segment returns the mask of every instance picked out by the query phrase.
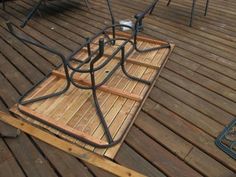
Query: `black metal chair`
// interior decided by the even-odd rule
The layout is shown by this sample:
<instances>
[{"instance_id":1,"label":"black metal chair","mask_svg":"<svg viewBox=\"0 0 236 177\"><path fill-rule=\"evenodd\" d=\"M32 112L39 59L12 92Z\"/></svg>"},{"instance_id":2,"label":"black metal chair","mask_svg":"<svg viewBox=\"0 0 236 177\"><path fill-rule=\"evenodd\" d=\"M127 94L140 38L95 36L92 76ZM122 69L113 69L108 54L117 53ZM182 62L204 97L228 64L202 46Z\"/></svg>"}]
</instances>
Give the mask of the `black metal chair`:
<instances>
[{"instance_id":1,"label":"black metal chair","mask_svg":"<svg viewBox=\"0 0 236 177\"><path fill-rule=\"evenodd\" d=\"M192 24L192 23L194 12L196 1L197 0L193 0L192 4L192 8L191 13L189 25L191 28ZM208 7L209 3L209 0L206 0L205 11L204 16L208 15L207 14ZM167 6L169 6L172 0L168 0Z\"/></svg>"}]
</instances>

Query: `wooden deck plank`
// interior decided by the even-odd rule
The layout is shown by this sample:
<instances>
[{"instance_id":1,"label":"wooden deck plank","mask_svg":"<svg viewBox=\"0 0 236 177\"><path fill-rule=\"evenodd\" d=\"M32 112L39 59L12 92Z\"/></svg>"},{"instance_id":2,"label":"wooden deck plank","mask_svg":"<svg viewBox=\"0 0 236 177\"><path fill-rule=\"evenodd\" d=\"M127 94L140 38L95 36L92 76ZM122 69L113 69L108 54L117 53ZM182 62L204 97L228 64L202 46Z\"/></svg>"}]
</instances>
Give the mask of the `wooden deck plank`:
<instances>
[{"instance_id":1,"label":"wooden deck plank","mask_svg":"<svg viewBox=\"0 0 236 177\"><path fill-rule=\"evenodd\" d=\"M232 89L208 78L201 75L190 70L185 67L184 67L177 63L171 61L167 64L166 68L170 69L170 70L175 72L184 77L187 78L192 81L212 91L217 93L217 94L222 96L228 99L229 100L231 100L233 105L236 100L236 91Z\"/></svg>"},{"instance_id":2,"label":"wooden deck plank","mask_svg":"<svg viewBox=\"0 0 236 177\"><path fill-rule=\"evenodd\" d=\"M126 144L123 144L120 151L119 152L115 158L115 161L119 163L123 164L128 167L135 170L139 171L141 173L150 177L163 177L167 176L165 175L158 169L154 167L151 163L146 160L140 155L136 153L133 149ZM132 163L135 162L135 161L140 163Z\"/></svg>"},{"instance_id":3,"label":"wooden deck plank","mask_svg":"<svg viewBox=\"0 0 236 177\"><path fill-rule=\"evenodd\" d=\"M169 129L158 122L152 117L143 112L142 111L139 117L136 122L136 126L144 132L146 133L170 151L175 154L181 159L187 163L192 167L196 169L204 175L207 176L219 176L229 176L234 174L233 171L232 171L228 169L224 166L210 157L190 143L181 137L177 135ZM219 172L215 169L220 169L220 172Z\"/></svg>"},{"instance_id":4,"label":"wooden deck plank","mask_svg":"<svg viewBox=\"0 0 236 177\"><path fill-rule=\"evenodd\" d=\"M175 83L175 84L180 86L193 93L198 95L200 97L219 107L224 110L233 115L235 115L236 111L235 108L235 104L234 102L207 89L182 76L181 76L174 72L169 70L166 70L162 72L162 76L168 80Z\"/></svg>"},{"instance_id":5,"label":"wooden deck plank","mask_svg":"<svg viewBox=\"0 0 236 177\"><path fill-rule=\"evenodd\" d=\"M138 151L143 156L151 161L152 163L163 171L164 171L167 176L201 176L201 175L190 167L167 151L160 145L156 143L142 132L136 128L134 127L133 127L130 132L126 139L127 144ZM147 152L147 146L149 147Z\"/></svg>"},{"instance_id":6,"label":"wooden deck plank","mask_svg":"<svg viewBox=\"0 0 236 177\"><path fill-rule=\"evenodd\" d=\"M222 72L223 70L225 71L224 68L220 68L220 71L217 71L213 66L213 68L206 66L203 65L183 56L174 54L170 59L172 60L170 61L175 61L175 62L184 66L200 74L226 86L234 90L235 90L236 86L236 80L224 74L226 72Z\"/></svg>"},{"instance_id":7,"label":"wooden deck plank","mask_svg":"<svg viewBox=\"0 0 236 177\"><path fill-rule=\"evenodd\" d=\"M162 119L166 114L174 117L178 114L177 123L183 123L193 119L191 114L208 122L213 122L218 127L216 131L211 128L202 127L211 137L215 137L220 128L228 124L236 116L233 108L235 100L234 94L236 83L236 66L234 57L236 45L236 26L235 22L236 16L234 11L236 4L233 0L225 1L216 0L210 3L207 17L203 17L204 0L199 0L197 4L192 29L187 26L189 19L191 2L186 0L174 1L166 8L166 2L160 2L151 17L145 20L145 27L144 34L172 41L177 44L170 63L164 71L156 84L159 95L153 104L154 108L162 107L159 111L151 112L151 118L142 112L134 126L141 128L144 135L154 138L156 143L163 147L174 156L178 157L191 168L196 170L205 176L230 175L235 171L230 160L219 151L219 155L213 155L214 151L205 146L199 144L198 140L182 134L182 129L170 125L176 123L169 120ZM83 38L94 33L105 26L103 24L110 24L110 19L105 3L96 0L90 2L94 10L88 12L87 7L79 5L77 1L69 2L50 2L47 9L42 9L43 17L35 16L23 30L23 32L35 38L36 40L55 48L67 54L76 46L83 42ZM36 73L42 70L47 71L49 67L44 68L47 62L55 66L60 62L56 57L34 47L24 45L27 51L19 51L22 55L14 55L21 58L15 61L13 55L9 55L10 50L2 52L1 46L0 51L7 63L1 70L1 98L9 105L14 104L17 96L27 88L29 84L38 81L40 77L31 78L29 70L24 69L24 62L34 56L41 55L38 59L36 68L29 63L26 68L35 68ZM36 1L25 0L20 2L7 2L7 12L0 11L0 19L9 18L13 23L18 25L24 16ZM141 11L151 0L142 1L138 0L133 1L123 0L121 1L114 1L115 15L118 19L132 18L134 13ZM53 148L47 151L48 148L33 140L46 156L59 175L66 176L66 169L60 169L66 162L59 162L55 156L67 159L61 152L55 152L52 156L48 154L54 152ZM130 151L123 145L120 156L125 157L125 152L133 152L131 157L116 162L123 164L131 164L138 156L145 161L140 160L141 164L152 163L141 151L136 146L129 146ZM1 39L8 48L14 45L12 52L20 50L19 43L15 40L18 44L5 43L9 37L3 20L1 20ZM83 174L90 176L87 170L83 171L83 164L77 164L75 160L69 158L70 166L78 166L79 170L71 170L71 175L76 176L80 170ZM91 166L87 166L94 176L106 176L110 175ZM175 144L160 137L164 131L173 142L186 145L174 150ZM192 121L184 130L188 132L202 125ZM195 136L207 137L201 129L198 135L195 131ZM14 77L10 75L14 71L22 76ZM155 164L152 164L153 168L161 168ZM189 154L184 158L191 147L193 147ZM22 77L18 83L16 78ZM150 170L145 173L152 175ZM227 104L222 106L221 101ZM162 169L163 173L169 172ZM204 80L206 85L200 82ZM190 89L193 83L194 89ZM148 110L145 105L144 111ZM159 130L160 134L154 133Z\"/></svg>"},{"instance_id":8,"label":"wooden deck plank","mask_svg":"<svg viewBox=\"0 0 236 177\"><path fill-rule=\"evenodd\" d=\"M142 111L139 115L139 116L135 124L139 129L146 133L161 144L166 147L173 153L180 157L182 159L184 159L189 153L192 150L193 146L193 145L177 135L173 132L154 119L150 116L144 112Z\"/></svg>"},{"instance_id":9,"label":"wooden deck plank","mask_svg":"<svg viewBox=\"0 0 236 177\"><path fill-rule=\"evenodd\" d=\"M57 170L60 175L64 177L68 176L75 177L80 176L87 177L91 177L93 176L79 160L74 157L66 153L36 139L33 140L37 143L37 144L43 151L47 157Z\"/></svg>"},{"instance_id":10,"label":"wooden deck plank","mask_svg":"<svg viewBox=\"0 0 236 177\"><path fill-rule=\"evenodd\" d=\"M235 171L236 169L235 161L220 150L215 146L213 138L202 131L200 129L185 121L180 117L169 110L168 110L156 102L149 100L147 100L145 105L143 109L149 114L153 116L156 119L176 133L180 135L208 154L220 161L222 163L229 168ZM159 116L154 116L157 115Z\"/></svg>"},{"instance_id":11,"label":"wooden deck plank","mask_svg":"<svg viewBox=\"0 0 236 177\"><path fill-rule=\"evenodd\" d=\"M25 177L25 175L24 173L19 166L11 153L4 142L3 139L0 139L0 176L9 177Z\"/></svg>"},{"instance_id":12,"label":"wooden deck plank","mask_svg":"<svg viewBox=\"0 0 236 177\"><path fill-rule=\"evenodd\" d=\"M19 53L29 62L36 68L41 72L46 74L46 73L50 72L48 71L54 67L47 61L35 52L29 48L23 43L11 34L6 32L6 29L4 28L0 28L0 35L4 41L5 40L8 43ZM2 24L3 27L7 26L4 24ZM2 18L2 23L5 22ZM35 59L36 58L38 59Z\"/></svg>"},{"instance_id":13,"label":"wooden deck plank","mask_svg":"<svg viewBox=\"0 0 236 177\"><path fill-rule=\"evenodd\" d=\"M193 93L187 92L189 91L182 88L183 87L178 86L171 82L163 78L160 78L156 84L157 87L166 92L170 95L174 97L188 105L202 113L210 117L218 122L223 125L227 125L228 124L233 120L234 116L231 114L230 114L216 106L210 103L204 99L199 97Z\"/></svg>"},{"instance_id":14,"label":"wooden deck plank","mask_svg":"<svg viewBox=\"0 0 236 177\"><path fill-rule=\"evenodd\" d=\"M212 158L198 149L199 148L194 147L190 153L185 157L185 161L190 165L194 167L198 170L200 171L207 176L221 177L222 176L233 176L236 174L232 171L231 171L224 166L220 163L216 161Z\"/></svg>"},{"instance_id":15,"label":"wooden deck plank","mask_svg":"<svg viewBox=\"0 0 236 177\"><path fill-rule=\"evenodd\" d=\"M25 78L23 74L12 65L0 52L0 71L8 80L8 81L14 85L17 85L17 90L22 93L25 92L26 92L31 85L30 81Z\"/></svg>"},{"instance_id":16,"label":"wooden deck plank","mask_svg":"<svg viewBox=\"0 0 236 177\"><path fill-rule=\"evenodd\" d=\"M165 107L171 110L180 116L184 119L197 127L201 129L210 135L214 137L217 137L224 127L217 122L213 120L201 113L178 100L173 97L172 97L163 91L158 89L154 88L150 94L150 97L154 100L156 100Z\"/></svg>"},{"instance_id":17,"label":"wooden deck plank","mask_svg":"<svg viewBox=\"0 0 236 177\"><path fill-rule=\"evenodd\" d=\"M31 82L36 83L38 80L38 78L43 78L43 74L29 62L22 56L16 51L15 52L14 48L1 39L0 38L0 43L2 44L0 47L1 53L11 61L18 69L19 70L23 72ZM31 77L31 73L34 73L33 77L32 75Z\"/></svg>"}]
</instances>

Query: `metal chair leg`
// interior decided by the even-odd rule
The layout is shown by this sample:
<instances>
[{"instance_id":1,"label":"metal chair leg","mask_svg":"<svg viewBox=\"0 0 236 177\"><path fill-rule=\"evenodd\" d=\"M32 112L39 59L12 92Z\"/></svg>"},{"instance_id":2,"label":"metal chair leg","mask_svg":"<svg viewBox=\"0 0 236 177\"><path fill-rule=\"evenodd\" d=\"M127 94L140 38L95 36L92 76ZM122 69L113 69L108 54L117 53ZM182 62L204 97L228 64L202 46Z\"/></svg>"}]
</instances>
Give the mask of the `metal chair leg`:
<instances>
[{"instance_id":1,"label":"metal chair leg","mask_svg":"<svg viewBox=\"0 0 236 177\"><path fill-rule=\"evenodd\" d=\"M168 7L171 2L171 0L169 0L167 4Z\"/></svg>"},{"instance_id":2,"label":"metal chair leg","mask_svg":"<svg viewBox=\"0 0 236 177\"><path fill-rule=\"evenodd\" d=\"M86 5L88 8L88 10L90 10L90 6L88 0L84 0Z\"/></svg>"},{"instance_id":3,"label":"metal chair leg","mask_svg":"<svg viewBox=\"0 0 236 177\"><path fill-rule=\"evenodd\" d=\"M41 5L43 0L39 0L38 2L28 14L26 18L22 23L20 26L23 28L24 26L25 28L25 26L28 22L39 9L40 5Z\"/></svg>"},{"instance_id":4,"label":"metal chair leg","mask_svg":"<svg viewBox=\"0 0 236 177\"><path fill-rule=\"evenodd\" d=\"M192 27L192 23L194 12L196 0L193 0L192 8L190 20L189 26Z\"/></svg>"},{"instance_id":5,"label":"metal chair leg","mask_svg":"<svg viewBox=\"0 0 236 177\"><path fill-rule=\"evenodd\" d=\"M5 0L2 0L2 7L4 11L5 9Z\"/></svg>"},{"instance_id":6,"label":"metal chair leg","mask_svg":"<svg viewBox=\"0 0 236 177\"><path fill-rule=\"evenodd\" d=\"M207 14L209 2L209 0L207 0L205 8L205 12L204 16L208 15Z\"/></svg>"}]
</instances>

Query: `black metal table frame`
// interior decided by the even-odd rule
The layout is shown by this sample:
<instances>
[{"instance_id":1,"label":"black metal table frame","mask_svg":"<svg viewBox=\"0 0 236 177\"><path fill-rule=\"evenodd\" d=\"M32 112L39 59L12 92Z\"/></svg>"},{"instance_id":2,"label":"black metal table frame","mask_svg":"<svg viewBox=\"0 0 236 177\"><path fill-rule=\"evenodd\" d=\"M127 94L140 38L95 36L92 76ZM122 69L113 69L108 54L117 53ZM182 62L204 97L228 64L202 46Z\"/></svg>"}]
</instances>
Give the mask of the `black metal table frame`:
<instances>
[{"instance_id":1,"label":"black metal table frame","mask_svg":"<svg viewBox=\"0 0 236 177\"><path fill-rule=\"evenodd\" d=\"M192 24L194 12L195 8L196 0L193 0L192 6L190 19L189 26L192 27ZM206 0L206 2L204 16L208 15L207 14L209 2L209 0ZM170 4L172 0L168 0L167 6L169 6L169 4Z\"/></svg>"},{"instance_id":2,"label":"black metal table frame","mask_svg":"<svg viewBox=\"0 0 236 177\"><path fill-rule=\"evenodd\" d=\"M129 26L120 24L116 24L111 8L110 0L107 0L108 5L112 21L112 25L106 27L91 38L87 38L85 43L73 52L70 56L66 58L63 54L55 50L31 40L20 36L14 31L11 23L9 21L7 24L9 31L16 37L20 40L24 42L38 47L47 50L47 51L60 57L63 65L67 83L65 87L60 91L36 98L29 100L23 101L33 89L34 90L42 81L36 84L24 94L21 97L18 102L18 108L22 113L56 129L58 129L64 133L69 135L85 143L95 147L101 148L105 148L113 146L119 143L122 139L125 133L116 140L113 139L105 120L98 101L96 92L99 87L106 83L115 71L120 67L125 75L129 78L146 84L150 84L154 81L149 81L141 79L131 75L126 71L125 67L125 63L128 57L134 50L138 52L147 52L157 50L164 48L170 48L170 44L168 43L156 47L145 49L139 49L137 46L137 37L139 32L142 27L142 22L144 18L147 14L151 14L156 5L159 0L154 0L152 4L146 8L143 12L135 15L136 21L134 27ZM97 114L103 127L108 144L99 144L80 136L71 133L67 131L36 117L35 116L24 111L20 107L20 105L26 105L31 103L58 96L64 93L69 89L71 84L81 89L88 89L92 90L93 97ZM95 72L98 71L106 65L119 53L121 54L121 59L114 67L110 72L100 83L96 83L95 76ZM102 57L104 56L104 45L115 45L117 40L125 41L120 45L119 45L115 51L101 64L95 67L95 63ZM77 73L89 73L91 81L91 86L87 86L79 84L74 79L74 75ZM130 37L126 38L116 37L116 29L121 27L125 27L132 30ZM87 48L88 57L82 60L76 59L73 57L85 47ZM91 44L95 39L101 35L104 37L99 39L99 44L97 49L91 52ZM125 47L129 42L133 47L127 52L125 51ZM112 37L109 37L107 32L110 28L112 31ZM87 69L82 69L83 65L88 64L88 62L90 67ZM75 67L72 66L71 62L77 62L78 65ZM48 78L52 74L48 74L44 80ZM69 74L69 69L73 71Z\"/></svg>"}]
</instances>

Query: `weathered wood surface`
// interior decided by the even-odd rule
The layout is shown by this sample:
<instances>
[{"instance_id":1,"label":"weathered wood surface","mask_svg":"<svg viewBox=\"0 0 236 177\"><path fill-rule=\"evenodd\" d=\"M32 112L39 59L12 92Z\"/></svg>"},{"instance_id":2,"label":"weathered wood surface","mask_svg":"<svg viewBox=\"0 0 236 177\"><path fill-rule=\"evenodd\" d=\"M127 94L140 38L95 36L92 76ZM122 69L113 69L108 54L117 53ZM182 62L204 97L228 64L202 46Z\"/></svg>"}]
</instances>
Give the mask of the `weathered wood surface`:
<instances>
[{"instance_id":1,"label":"weathered wood surface","mask_svg":"<svg viewBox=\"0 0 236 177\"><path fill-rule=\"evenodd\" d=\"M117 145L111 148L107 148L97 149L91 146L85 144L72 137L67 137L66 133L57 130L49 126L45 123L40 122L40 120L76 136L85 138L89 141L102 145L108 144L103 128L95 109L91 90L86 90L80 89L72 85L66 93L56 97L44 100L27 105L13 106L10 110L12 113L33 124L49 130L57 135L94 152L107 157L113 159L117 153L130 128L133 124L141 108L155 84L170 55L174 48L172 43L169 47L145 53L141 53L134 51L132 52L125 63L126 71L133 76L150 82L150 85L146 84L130 79L125 75L120 67L105 84L97 89L97 95L102 113L105 121L114 140L122 139ZM51 75L32 91L24 100L34 99L62 89L65 85L66 81L66 77L62 67L52 71ZM117 56L117 58L112 61L95 73L96 84L99 84L113 69L117 64L121 58ZM167 44L167 43L139 36L138 43L140 49L156 47L160 44ZM81 85L87 86L91 86L90 73L77 73L74 78L74 81ZM124 42L118 41L116 46L105 46L105 55L95 64L99 66L109 57L116 48L119 47L118 43ZM87 57L87 51L83 51L76 54L76 58L82 60ZM20 113L19 109L27 113L36 117L38 119L33 119L29 116ZM97 50L98 45L94 43L90 50ZM116 37L126 36L123 33L117 32ZM130 43L124 48L131 48ZM87 64L83 69L89 69ZM150 65L143 65L144 62ZM130 58L133 59L130 63Z\"/></svg>"},{"instance_id":2,"label":"weathered wood surface","mask_svg":"<svg viewBox=\"0 0 236 177\"><path fill-rule=\"evenodd\" d=\"M215 147L214 140L219 131L233 119L236 114L236 62L235 58L236 48L236 3L232 0L225 1L215 0L210 2L207 18L203 16L204 0L198 0L192 28L188 28L189 13L192 1L183 0L173 2L168 8L165 1L161 1L151 17L145 20L145 34L165 40L173 41L176 45L175 50L151 93L121 149L115 158L116 162L150 176L193 176L234 176L236 164L232 159ZM14 104L17 98L34 83L42 78L48 71L60 62L56 57L34 47L23 44L9 34L6 30L4 19L8 19L18 25L35 1L24 0L20 1L7 2L7 12L0 11L0 104L1 110L5 111ZM35 16L23 31L40 42L55 48L67 54L83 42L85 36L90 36L111 21L104 1L94 0L90 2L94 10L88 11L85 5L63 2L50 2L47 8L42 9L43 18ZM22 133L18 139L2 139L0 156L1 160L0 167L0 175L5 176L53 176L113 176L106 172L102 171L52 147ZM134 1L122 0L113 2L115 15L120 19L127 19L144 8L151 0L136 0ZM6 132L14 130L1 123L0 128Z\"/></svg>"}]
</instances>

